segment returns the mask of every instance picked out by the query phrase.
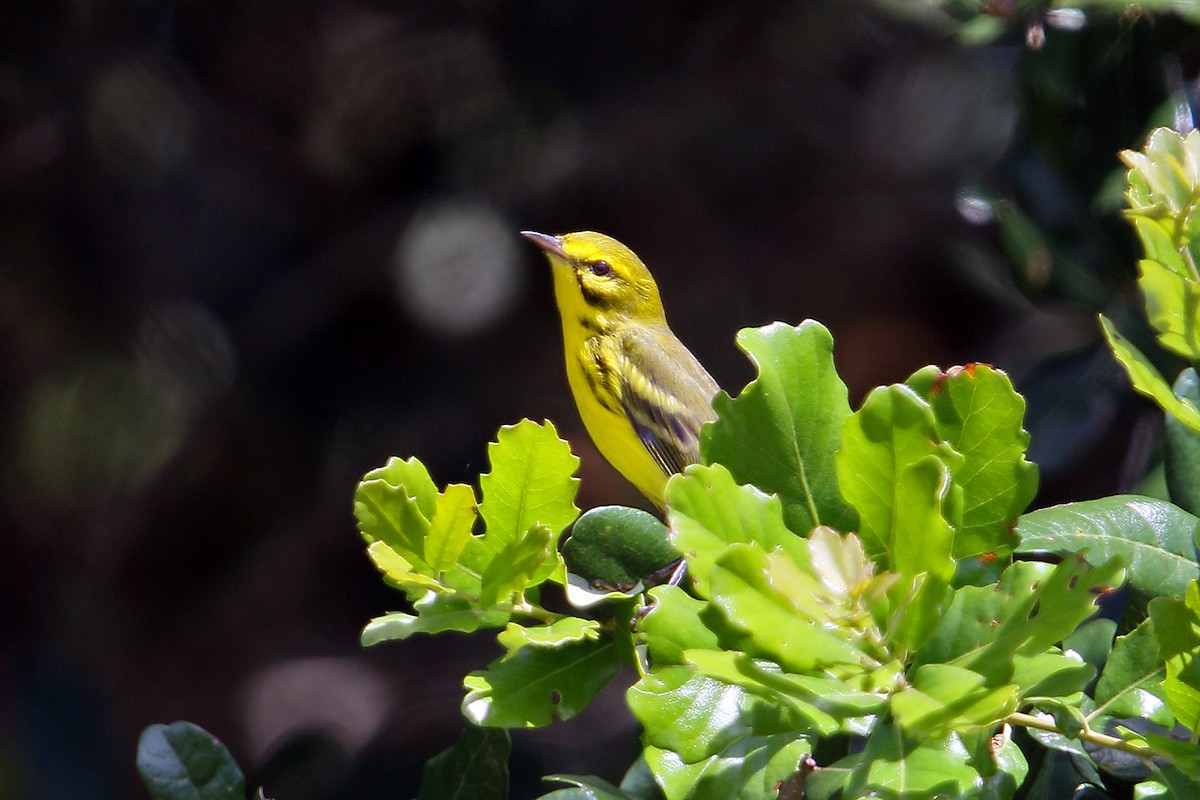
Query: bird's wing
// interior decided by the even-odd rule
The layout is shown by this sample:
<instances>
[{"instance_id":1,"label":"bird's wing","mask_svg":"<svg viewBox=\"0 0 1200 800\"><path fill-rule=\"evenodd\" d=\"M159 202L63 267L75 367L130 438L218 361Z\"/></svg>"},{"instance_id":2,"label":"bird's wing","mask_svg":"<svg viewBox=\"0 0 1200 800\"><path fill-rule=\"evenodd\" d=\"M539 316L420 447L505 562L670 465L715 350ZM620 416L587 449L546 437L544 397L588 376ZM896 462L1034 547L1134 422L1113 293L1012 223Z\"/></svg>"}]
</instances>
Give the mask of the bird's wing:
<instances>
[{"instance_id":1,"label":"bird's wing","mask_svg":"<svg viewBox=\"0 0 1200 800\"><path fill-rule=\"evenodd\" d=\"M618 358L622 407L641 442L658 466L668 475L680 472L685 466L700 461L699 444L702 423L716 419L711 402L719 387L693 356L669 330L632 330L621 340L621 352Z\"/></svg>"}]
</instances>

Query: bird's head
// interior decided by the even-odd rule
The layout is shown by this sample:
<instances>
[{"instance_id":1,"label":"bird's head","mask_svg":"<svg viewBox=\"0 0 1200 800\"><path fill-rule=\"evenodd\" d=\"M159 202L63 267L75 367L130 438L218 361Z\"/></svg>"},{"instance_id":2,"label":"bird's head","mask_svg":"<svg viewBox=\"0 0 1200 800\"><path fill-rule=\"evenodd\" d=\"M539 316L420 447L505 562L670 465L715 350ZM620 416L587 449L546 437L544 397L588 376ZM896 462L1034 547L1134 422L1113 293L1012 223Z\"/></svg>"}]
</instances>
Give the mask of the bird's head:
<instances>
[{"instance_id":1,"label":"bird's head","mask_svg":"<svg viewBox=\"0 0 1200 800\"><path fill-rule=\"evenodd\" d=\"M570 233L557 236L524 230L523 235L544 250L554 268L556 292L561 308L565 302L578 301L596 312L624 317L641 322L657 322L665 319L658 288L651 274L639 257L622 243L606 235L589 231Z\"/></svg>"}]
</instances>

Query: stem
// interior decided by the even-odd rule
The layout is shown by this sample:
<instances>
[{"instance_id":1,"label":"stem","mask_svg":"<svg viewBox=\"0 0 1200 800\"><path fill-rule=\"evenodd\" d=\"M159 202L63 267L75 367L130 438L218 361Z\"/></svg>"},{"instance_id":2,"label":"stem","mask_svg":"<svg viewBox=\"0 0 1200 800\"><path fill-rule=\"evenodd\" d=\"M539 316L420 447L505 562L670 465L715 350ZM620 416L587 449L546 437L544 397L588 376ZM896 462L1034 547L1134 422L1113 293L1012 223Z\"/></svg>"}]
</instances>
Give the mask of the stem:
<instances>
[{"instance_id":1,"label":"stem","mask_svg":"<svg viewBox=\"0 0 1200 800\"><path fill-rule=\"evenodd\" d=\"M1094 731L1085 724L1078 738L1091 743L1130 754L1145 760L1151 759L1156 753L1150 748L1139 746L1116 737ZM1011 724L1062 734L1061 730L1054 723L1032 715L1021 712L1013 712L1005 720Z\"/></svg>"},{"instance_id":2,"label":"stem","mask_svg":"<svg viewBox=\"0 0 1200 800\"><path fill-rule=\"evenodd\" d=\"M489 611L497 611L523 615L547 623L552 623L565 618L569 615L553 612L526 602L512 604L498 604L487 609Z\"/></svg>"}]
</instances>

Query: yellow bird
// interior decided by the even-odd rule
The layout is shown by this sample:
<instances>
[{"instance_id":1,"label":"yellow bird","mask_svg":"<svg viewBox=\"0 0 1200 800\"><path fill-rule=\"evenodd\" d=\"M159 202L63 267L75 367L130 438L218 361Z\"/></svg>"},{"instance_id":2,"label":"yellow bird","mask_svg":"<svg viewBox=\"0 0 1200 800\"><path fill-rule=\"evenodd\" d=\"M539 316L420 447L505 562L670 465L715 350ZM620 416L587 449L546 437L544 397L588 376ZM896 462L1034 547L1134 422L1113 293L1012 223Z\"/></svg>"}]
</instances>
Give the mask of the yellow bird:
<instances>
[{"instance_id":1,"label":"yellow bird","mask_svg":"<svg viewBox=\"0 0 1200 800\"><path fill-rule=\"evenodd\" d=\"M666 478L699 460L699 434L703 423L716 419L711 400L720 387L669 328L656 283L643 262L626 246L607 235L586 231L554 236L527 230L521 233L545 251L552 266L556 300L561 317L567 377L582 420L598 450L623 475L658 506L663 507Z\"/></svg>"}]
</instances>

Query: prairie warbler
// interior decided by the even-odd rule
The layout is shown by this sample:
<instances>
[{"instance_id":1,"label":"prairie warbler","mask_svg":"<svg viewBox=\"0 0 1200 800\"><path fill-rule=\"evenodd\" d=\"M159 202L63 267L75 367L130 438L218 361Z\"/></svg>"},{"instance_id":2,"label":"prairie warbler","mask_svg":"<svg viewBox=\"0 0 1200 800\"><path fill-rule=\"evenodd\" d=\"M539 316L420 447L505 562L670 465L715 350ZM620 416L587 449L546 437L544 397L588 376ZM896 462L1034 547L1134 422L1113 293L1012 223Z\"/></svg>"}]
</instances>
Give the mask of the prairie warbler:
<instances>
[{"instance_id":1,"label":"prairie warbler","mask_svg":"<svg viewBox=\"0 0 1200 800\"><path fill-rule=\"evenodd\" d=\"M524 230L523 234L545 251L551 263L557 304L561 318L568 380L584 425L601 454L625 477L661 508L666 478L699 460L699 435L702 424L716 418L710 402L720 387L669 328L655 281L643 262L626 246L606 235L585 231L556 236Z\"/></svg>"}]
</instances>

